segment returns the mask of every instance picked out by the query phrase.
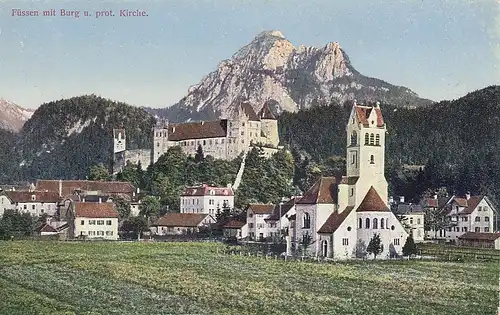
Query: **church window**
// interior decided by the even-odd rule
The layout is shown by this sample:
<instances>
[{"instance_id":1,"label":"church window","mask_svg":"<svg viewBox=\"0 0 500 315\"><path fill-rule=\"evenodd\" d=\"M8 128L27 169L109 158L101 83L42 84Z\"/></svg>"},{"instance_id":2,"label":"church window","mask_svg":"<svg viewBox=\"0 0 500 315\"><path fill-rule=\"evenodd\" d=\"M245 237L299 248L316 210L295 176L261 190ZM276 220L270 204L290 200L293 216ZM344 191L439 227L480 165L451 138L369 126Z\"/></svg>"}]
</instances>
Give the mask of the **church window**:
<instances>
[{"instance_id":1,"label":"church window","mask_svg":"<svg viewBox=\"0 0 500 315\"><path fill-rule=\"evenodd\" d=\"M391 230L395 230L395 226L393 224L391 227Z\"/></svg>"},{"instance_id":2,"label":"church window","mask_svg":"<svg viewBox=\"0 0 500 315\"><path fill-rule=\"evenodd\" d=\"M368 218L366 218L365 223L365 228L369 229L370 227L370 219Z\"/></svg>"},{"instance_id":3,"label":"church window","mask_svg":"<svg viewBox=\"0 0 500 315\"><path fill-rule=\"evenodd\" d=\"M351 231L353 229L350 227L351 226L347 227L347 231Z\"/></svg>"},{"instance_id":4,"label":"church window","mask_svg":"<svg viewBox=\"0 0 500 315\"><path fill-rule=\"evenodd\" d=\"M377 146L380 145L380 135L378 134L376 134L375 146L376 144Z\"/></svg>"},{"instance_id":5,"label":"church window","mask_svg":"<svg viewBox=\"0 0 500 315\"><path fill-rule=\"evenodd\" d=\"M375 218L373 220L373 229L378 229L378 220L379 219Z\"/></svg>"},{"instance_id":6,"label":"church window","mask_svg":"<svg viewBox=\"0 0 500 315\"><path fill-rule=\"evenodd\" d=\"M309 229L310 227L310 214L306 212L305 211L303 218L303 228L305 229Z\"/></svg>"},{"instance_id":7,"label":"church window","mask_svg":"<svg viewBox=\"0 0 500 315\"><path fill-rule=\"evenodd\" d=\"M370 145L374 145L374 134L372 134L374 133L370 134Z\"/></svg>"},{"instance_id":8,"label":"church window","mask_svg":"<svg viewBox=\"0 0 500 315\"><path fill-rule=\"evenodd\" d=\"M399 246L400 244L400 239L398 238L396 239L394 239L394 245Z\"/></svg>"},{"instance_id":9,"label":"church window","mask_svg":"<svg viewBox=\"0 0 500 315\"><path fill-rule=\"evenodd\" d=\"M357 144L357 135L356 131L353 131L351 137L351 145L353 145L353 146Z\"/></svg>"},{"instance_id":10,"label":"church window","mask_svg":"<svg viewBox=\"0 0 500 315\"><path fill-rule=\"evenodd\" d=\"M380 228L383 229L384 229L384 218L381 218L380 221Z\"/></svg>"},{"instance_id":11,"label":"church window","mask_svg":"<svg viewBox=\"0 0 500 315\"><path fill-rule=\"evenodd\" d=\"M206 140L203 140L203 145L206 145Z\"/></svg>"},{"instance_id":12,"label":"church window","mask_svg":"<svg viewBox=\"0 0 500 315\"><path fill-rule=\"evenodd\" d=\"M361 229L362 227L362 220L360 217L358 220L358 228Z\"/></svg>"},{"instance_id":13,"label":"church window","mask_svg":"<svg viewBox=\"0 0 500 315\"><path fill-rule=\"evenodd\" d=\"M350 195L353 196L354 194L354 188L351 188Z\"/></svg>"},{"instance_id":14,"label":"church window","mask_svg":"<svg viewBox=\"0 0 500 315\"><path fill-rule=\"evenodd\" d=\"M370 164L375 164L374 159L374 155L371 155L370 158Z\"/></svg>"},{"instance_id":15,"label":"church window","mask_svg":"<svg viewBox=\"0 0 500 315\"><path fill-rule=\"evenodd\" d=\"M342 245L344 246L348 246L348 238L343 238L342 241Z\"/></svg>"},{"instance_id":16,"label":"church window","mask_svg":"<svg viewBox=\"0 0 500 315\"><path fill-rule=\"evenodd\" d=\"M369 143L369 134L367 133L365 133L365 145L368 145Z\"/></svg>"},{"instance_id":17,"label":"church window","mask_svg":"<svg viewBox=\"0 0 500 315\"><path fill-rule=\"evenodd\" d=\"M352 118L352 124L355 124L355 120L356 119Z\"/></svg>"}]
</instances>

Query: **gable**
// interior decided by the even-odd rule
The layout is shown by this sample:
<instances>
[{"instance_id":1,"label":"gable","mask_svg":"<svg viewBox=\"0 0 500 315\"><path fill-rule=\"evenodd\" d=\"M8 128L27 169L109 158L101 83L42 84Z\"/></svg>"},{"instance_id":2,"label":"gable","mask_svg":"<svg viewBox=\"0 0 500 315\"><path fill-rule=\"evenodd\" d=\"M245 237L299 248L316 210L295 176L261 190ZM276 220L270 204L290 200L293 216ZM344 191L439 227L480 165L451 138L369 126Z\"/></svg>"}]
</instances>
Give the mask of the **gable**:
<instances>
[{"instance_id":1,"label":"gable","mask_svg":"<svg viewBox=\"0 0 500 315\"><path fill-rule=\"evenodd\" d=\"M380 212L391 212L391 211L387 206L376 191L373 186L371 186L362 202L360 204L356 211L359 212L367 212L371 211Z\"/></svg>"}]
</instances>

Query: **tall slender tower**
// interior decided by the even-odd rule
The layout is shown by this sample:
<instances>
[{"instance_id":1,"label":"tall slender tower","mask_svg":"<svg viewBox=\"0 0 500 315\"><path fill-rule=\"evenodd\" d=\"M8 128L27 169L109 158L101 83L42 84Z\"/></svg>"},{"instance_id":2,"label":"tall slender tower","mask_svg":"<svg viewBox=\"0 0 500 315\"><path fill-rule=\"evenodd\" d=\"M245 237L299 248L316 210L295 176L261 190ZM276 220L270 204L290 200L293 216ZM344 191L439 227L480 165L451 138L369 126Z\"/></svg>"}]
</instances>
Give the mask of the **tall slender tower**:
<instances>
[{"instance_id":1,"label":"tall slender tower","mask_svg":"<svg viewBox=\"0 0 500 315\"><path fill-rule=\"evenodd\" d=\"M125 129L113 129L113 165L112 170L113 168L113 174L120 172L125 165L126 138Z\"/></svg>"},{"instance_id":2,"label":"tall slender tower","mask_svg":"<svg viewBox=\"0 0 500 315\"><path fill-rule=\"evenodd\" d=\"M354 102L347 127L347 158L348 196L348 204L352 206L359 205L371 186L373 186L384 202L387 203L388 187L384 172L385 168L385 140L386 126L384 122L380 106L378 102L373 106L362 106L358 105Z\"/></svg>"},{"instance_id":3,"label":"tall slender tower","mask_svg":"<svg viewBox=\"0 0 500 315\"><path fill-rule=\"evenodd\" d=\"M161 119L157 119L156 125L152 128L153 136L153 147L151 151L151 165L157 162L160 156L167 152L168 148L168 121Z\"/></svg>"}]
</instances>

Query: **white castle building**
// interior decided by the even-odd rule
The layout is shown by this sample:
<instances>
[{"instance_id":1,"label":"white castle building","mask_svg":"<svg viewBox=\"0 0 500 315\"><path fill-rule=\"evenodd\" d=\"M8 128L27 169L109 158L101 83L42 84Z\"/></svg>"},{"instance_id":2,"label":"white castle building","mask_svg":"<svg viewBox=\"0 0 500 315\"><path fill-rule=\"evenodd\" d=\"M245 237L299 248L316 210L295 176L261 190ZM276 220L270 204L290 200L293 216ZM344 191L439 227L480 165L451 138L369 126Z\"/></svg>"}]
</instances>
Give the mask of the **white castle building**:
<instances>
[{"instance_id":1,"label":"white castle building","mask_svg":"<svg viewBox=\"0 0 500 315\"><path fill-rule=\"evenodd\" d=\"M363 256L370 241L375 234L379 234L383 250L377 257L387 258L392 255L401 254L408 235L403 226L389 208L388 203L388 185L384 175L385 147L386 126L378 103L374 106L361 106L354 103L347 126L347 176L331 177L322 177L312 186L296 204L296 217L291 232L288 237L288 242L300 247L304 240L310 239L310 244L306 249L310 254L339 259L349 259L356 256Z\"/></svg>"},{"instance_id":2,"label":"white castle building","mask_svg":"<svg viewBox=\"0 0 500 315\"><path fill-rule=\"evenodd\" d=\"M114 129L114 153L113 174L118 173L128 161L138 165L139 161L144 169L153 164L171 147L180 146L185 154L194 155L200 145L205 156L210 155L217 159L234 159L241 153L248 150L252 146L261 146L267 155L277 152L279 141L277 120L270 110L268 100L257 114L249 103L242 103L229 119L173 124L161 120L156 123L152 130L153 136L152 148L148 149L126 150L126 129Z\"/></svg>"}]
</instances>

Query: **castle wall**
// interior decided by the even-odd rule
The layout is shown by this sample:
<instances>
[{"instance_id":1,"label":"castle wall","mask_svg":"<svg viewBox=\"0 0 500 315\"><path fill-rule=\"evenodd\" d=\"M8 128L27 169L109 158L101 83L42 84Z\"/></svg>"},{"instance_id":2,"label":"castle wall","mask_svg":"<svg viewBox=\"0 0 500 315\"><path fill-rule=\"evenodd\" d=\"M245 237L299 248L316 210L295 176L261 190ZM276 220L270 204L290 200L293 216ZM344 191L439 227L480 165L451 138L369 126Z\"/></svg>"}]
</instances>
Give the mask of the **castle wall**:
<instances>
[{"instance_id":1,"label":"castle wall","mask_svg":"<svg viewBox=\"0 0 500 315\"><path fill-rule=\"evenodd\" d=\"M150 165L151 161L151 150L149 149L137 149L135 150L126 150L124 160L125 158L125 166L128 161L129 161L134 164L138 164L140 162L143 170L146 170L149 165Z\"/></svg>"},{"instance_id":2,"label":"castle wall","mask_svg":"<svg viewBox=\"0 0 500 315\"><path fill-rule=\"evenodd\" d=\"M179 141L169 141L169 147L179 145L184 153L189 156L195 156L197 150L199 145L201 145L204 155L205 156L210 155L216 159L226 159L227 155L227 147L228 143L226 137L219 137L215 138L210 138L198 139Z\"/></svg>"}]
</instances>

